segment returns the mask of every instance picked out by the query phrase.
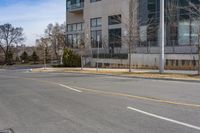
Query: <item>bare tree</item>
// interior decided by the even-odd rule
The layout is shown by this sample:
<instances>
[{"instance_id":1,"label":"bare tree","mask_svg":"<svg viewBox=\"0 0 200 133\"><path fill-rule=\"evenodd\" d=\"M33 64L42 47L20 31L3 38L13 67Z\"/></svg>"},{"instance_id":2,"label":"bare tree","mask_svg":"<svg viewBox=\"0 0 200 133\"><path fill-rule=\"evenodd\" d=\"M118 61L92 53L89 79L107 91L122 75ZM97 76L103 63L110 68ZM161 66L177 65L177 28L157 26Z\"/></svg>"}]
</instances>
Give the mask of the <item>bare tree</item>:
<instances>
[{"instance_id":1,"label":"bare tree","mask_svg":"<svg viewBox=\"0 0 200 133\"><path fill-rule=\"evenodd\" d=\"M24 40L23 32L23 28L19 27L14 27L10 24L3 24L5 25L0 25L0 48L1 48L3 52L5 57L5 61L4 61L7 65L7 63L11 63L10 60L10 55L12 52L12 47L16 44L22 43Z\"/></svg>"},{"instance_id":2,"label":"bare tree","mask_svg":"<svg viewBox=\"0 0 200 133\"><path fill-rule=\"evenodd\" d=\"M41 38L36 40L36 50L37 54L40 58L41 59L45 62L47 63L50 59L51 60L49 55L51 55L52 54L51 47L50 43L48 38L41 37Z\"/></svg>"},{"instance_id":3,"label":"bare tree","mask_svg":"<svg viewBox=\"0 0 200 133\"><path fill-rule=\"evenodd\" d=\"M122 23L124 24L126 29L127 29L122 37L122 42L128 45L128 51L129 59L128 57L129 72L133 71L132 70L132 54L137 52L136 49L138 45L140 42L140 35L143 35L145 31L140 30L140 25L145 23L146 25L146 27L151 27L149 26L154 24L153 19L149 18L143 19L145 18L141 18L139 14L141 9L140 9L139 5L143 5L147 4L145 3L146 1L133 0L129 0L129 16L126 18L125 19L126 23ZM158 29L158 26L154 25L156 26L151 26L152 27L154 28L149 29L147 34L149 34L149 35L154 33L154 31ZM147 48L149 47L147 43ZM126 16L125 14L124 16Z\"/></svg>"},{"instance_id":4,"label":"bare tree","mask_svg":"<svg viewBox=\"0 0 200 133\"><path fill-rule=\"evenodd\" d=\"M77 45L78 51L77 52L81 57L81 69L82 71L84 66L83 61L83 57L85 54L85 50L86 46L85 45L85 41L83 37L83 36L78 40L77 44L78 42L78 47Z\"/></svg>"},{"instance_id":5,"label":"bare tree","mask_svg":"<svg viewBox=\"0 0 200 133\"><path fill-rule=\"evenodd\" d=\"M109 39L105 36L103 37L102 38L102 47L104 51L104 53L108 53L109 48L107 44L108 40Z\"/></svg>"},{"instance_id":6,"label":"bare tree","mask_svg":"<svg viewBox=\"0 0 200 133\"><path fill-rule=\"evenodd\" d=\"M133 47L134 49L133 44L135 40L134 37L134 32L138 30L134 30L136 25L136 24L134 20L135 15L137 14L134 14L138 12L138 8L137 10L138 7L135 8L134 1L135 0L130 0L129 5L129 19L128 34L128 45L129 61L129 72L131 72L132 68L131 69L132 64L132 60L131 55Z\"/></svg>"},{"instance_id":7,"label":"bare tree","mask_svg":"<svg viewBox=\"0 0 200 133\"><path fill-rule=\"evenodd\" d=\"M59 50L63 50L67 45L68 47L67 43L65 31L66 31L65 28L66 28L65 24L61 24L61 25L57 23L55 25L51 24L49 24L45 30L45 35L47 39L48 37L49 41L50 43L51 41L51 46L56 59L58 60L59 58Z\"/></svg>"},{"instance_id":8,"label":"bare tree","mask_svg":"<svg viewBox=\"0 0 200 133\"><path fill-rule=\"evenodd\" d=\"M196 4L198 3L195 4L192 2L188 0L189 6L184 9L190 13L190 24L192 23L194 24L192 29L191 32L193 32L197 34L196 41L197 42L198 42L197 48L198 60L198 74L200 77L200 23L199 25L200 21L200 3Z\"/></svg>"},{"instance_id":9,"label":"bare tree","mask_svg":"<svg viewBox=\"0 0 200 133\"><path fill-rule=\"evenodd\" d=\"M91 53L90 47L91 46L87 45L88 41L88 38L86 37L83 36L85 35L81 35L81 37L79 41L78 42L78 53L81 57L81 70L83 70L84 66L84 60L86 63L86 57L88 57Z\"/></svg>"},{"instance_id":10,"label":"bare tree","mask_svg":"<svg viewBox=\"0 0 200 133\"><path fill-rule=\"evenodd\" d=\"M165 29L169 32L166 33L170 33L170 34L166 36L168 43L168 45L172 45L173 47L173 52L175 51L174 49L175 43L178 43L174 40L177 40L178 36L177 38L178 28L178 17L177 12L179 7L178 5L178 1L176 0L170 0L167 2L166 11L166 15L167 13L166 17L167 21L166 22L167 28Z\"/></svg>"}]
</instances>

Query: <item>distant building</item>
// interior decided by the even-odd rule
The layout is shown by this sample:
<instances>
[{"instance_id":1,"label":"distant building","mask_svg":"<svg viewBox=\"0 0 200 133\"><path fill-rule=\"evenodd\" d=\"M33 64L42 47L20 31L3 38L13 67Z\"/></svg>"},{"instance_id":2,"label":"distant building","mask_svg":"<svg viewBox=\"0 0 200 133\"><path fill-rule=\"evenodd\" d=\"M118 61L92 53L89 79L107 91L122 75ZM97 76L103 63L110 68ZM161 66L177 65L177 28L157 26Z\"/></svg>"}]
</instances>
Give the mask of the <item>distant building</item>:
<instances>
[{"instance_id":1,"label":"distant building","mask_svg":"<svg viewBox=\"0 0 200 133\"><path fill-rule=\"evenodd\" d=\"M128 48L127 41L129 22L129 0L67 0L67 11L66 15L67 31L67 39L73 48L78 48L81 41L84 40L86 47L90 49L92 54L96 54L98 46L98 36L100 39L99 48L100 46L100 53L115 54L124 54L128 53ZM197 46L198 45L199 23L200 12L197 14L191 10L191 6L187 0L166 0L165 7L165 18L166 44L165 48L166 60L166 67L171 68L196 69L198 57L197 54L198 49ZM132 54L133 65L140 67L158 67L159 61L159 30L160 0L134 0L134 16L133 14L134 31L135 41L132 43L137 46L134 54ZM112 66L126 66L128 62L125 60L122 61L114 59L102 59L98 61L103 65L108 64ZM198 8L199 0L189 0L191 2ZM91 59L94 66L97 59Z\"/></svg>"}]
</instances>

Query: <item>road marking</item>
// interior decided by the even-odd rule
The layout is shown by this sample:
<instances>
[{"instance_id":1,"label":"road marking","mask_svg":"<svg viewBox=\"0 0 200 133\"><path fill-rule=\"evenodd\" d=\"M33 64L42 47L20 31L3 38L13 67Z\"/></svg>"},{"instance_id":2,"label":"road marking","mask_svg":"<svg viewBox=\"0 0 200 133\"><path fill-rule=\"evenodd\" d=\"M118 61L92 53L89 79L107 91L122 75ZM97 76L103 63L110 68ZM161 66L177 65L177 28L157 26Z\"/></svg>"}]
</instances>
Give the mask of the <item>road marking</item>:
<instances>
[{"instance_id":1,"label":"road marking","mask_svg":"<svg viewBox=\"0 0 200 133\"><path fill-rule=\"evenodd\" d=\"M186 106L187 107L200 108L200 104L186 103L179 102L175 101L166 100L155 98L149 98L149 97L133 95L124 93L114 92L104 91L100 90L90 89L74 86L68 87L70 86L63 85L65 86L61 86L78 92L86 91L91 92L98 94L103 94L110 95L121 96L129 98L142 100L154 102L160 103L164 103L174 105ZM28 78L18 77L14 77L17 78L28 80L31 80L43 83L49 84L60 85L60 83L55 82L51 81L41 80L33 78ZM1 74L0 76L2 76Z\"/></svg>"},{"instance_id":2,"label":"road marking","mask_svg":"<svg viewBox=\"0 0 200 133\"><path fill-rule=\"evenodd\" d=\"M130 110L138 112L145 115L153 117L159 119L174 123L180 125L191 128L197 130L199 130L200 132L200 127L189 124L175 120L161 116L154 114L143 111L132 107L127 107L127 109L131 109Z\"/></svg>"},{"instance_id":3,"label":"road marking","mask_svg":"<svg viewBox=\"0 0 200 133\"><path fill-rule=\"evenodd\" d=\"M71 87L61 84L58 84L62 87L64 87L71 90L81 93L83 91L81 91L77 89L75 89Z\"/></svg>"},{"instance_id":4,"label":"road marking","mask_svg":"<svg viewBox=\"0 0 200 133\"><path fill-rule=\"evenodd\" d=\"M142 100L154 102L161 103L163 103L175 105L179 105L189 107L200 108L200 104L185 103L173 101L159 99L157 98L153 98L142 96L133 95L124 93L116 92L106 91L91 89L84 88L75 86L71 86L74 88L81 90L95 93L100 94L110 95L121 96L129 98Z\"/></svg>"}]
</instances>

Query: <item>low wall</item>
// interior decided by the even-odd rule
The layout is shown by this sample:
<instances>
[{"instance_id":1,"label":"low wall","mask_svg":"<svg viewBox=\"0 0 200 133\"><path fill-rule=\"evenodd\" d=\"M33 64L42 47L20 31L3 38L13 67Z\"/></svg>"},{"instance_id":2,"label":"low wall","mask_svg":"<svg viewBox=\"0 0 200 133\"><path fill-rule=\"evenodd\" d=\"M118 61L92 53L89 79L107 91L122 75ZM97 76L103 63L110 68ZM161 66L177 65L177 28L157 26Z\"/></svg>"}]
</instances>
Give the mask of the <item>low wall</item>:
<instances>
[{"instance_id":1,"label":"low wall","mask_svg":"<svg viewBox=\"0 0 200 133\"><path fill-rule=\"evenodd\" d=\"M196 69L197 65L198 55L196 54L165 54L165 59L167 62L166 68L167 67L170 69ZM139 68L156 68L159 66L160 60L160 55L158 54L132 54L131 57L132 62L132 66L136 66ZM118 67L119 65L121 68L124 64L124 67L127 67L128 63L128 59L96 59L92 58L91 60L91 64L93 67L95 66L97 62L104 65L105 64L110 64L110 66ZM195 60L195 64L194 62Z\"/></svg>"},{"instance_id":2,"label":"low wall","mask_svg":"<svg viewBox=\"0 0 200 133\"><path fill-rule=\"evenodd\" d=\"M132 61L133 65L137 64L138 65L143 65L154 66L158 66L160 61L160 55L158 54L132 54ZM165 54L165 60L188 60L192 61L194 60L198 60L198 55L196 54Z\"/></svg>"},{"instance_id":3,"label":"low wall","mask_svg":"<svg viewBox=\"0 0 200 133\"><path fill-rule=\"evenodd\" d=\"M100 59L92 58L91 63L92 61L92 66L96 66L95 65L97 62L99 63L106 64L128 64L128 60L122 59Z\"/></svg>"}]
</instances>

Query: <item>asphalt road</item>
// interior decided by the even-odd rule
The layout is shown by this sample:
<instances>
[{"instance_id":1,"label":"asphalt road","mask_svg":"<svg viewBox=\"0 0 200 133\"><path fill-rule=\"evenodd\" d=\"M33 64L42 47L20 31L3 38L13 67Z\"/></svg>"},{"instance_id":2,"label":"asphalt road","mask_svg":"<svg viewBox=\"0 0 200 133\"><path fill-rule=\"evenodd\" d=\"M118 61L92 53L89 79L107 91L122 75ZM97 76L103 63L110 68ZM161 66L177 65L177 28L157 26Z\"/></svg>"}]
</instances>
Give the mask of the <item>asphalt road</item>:
<instances>
[{"instance_id":1,"label":"asphalt road","mask_svg":"<svg viewBox=\"0 0 200 133\"><path fill-rule=\"evenodd\" d=\"M182 82L127 78L99 75L80 74L70 73L34 73L23 70L0 70L0 129L10 128L14 129L16 133L200 133L200 84L196 83Z\"/></svg>"}]
</instances>

